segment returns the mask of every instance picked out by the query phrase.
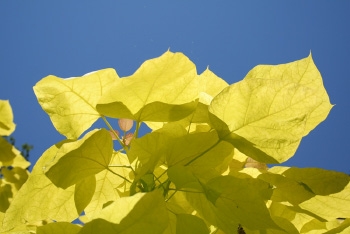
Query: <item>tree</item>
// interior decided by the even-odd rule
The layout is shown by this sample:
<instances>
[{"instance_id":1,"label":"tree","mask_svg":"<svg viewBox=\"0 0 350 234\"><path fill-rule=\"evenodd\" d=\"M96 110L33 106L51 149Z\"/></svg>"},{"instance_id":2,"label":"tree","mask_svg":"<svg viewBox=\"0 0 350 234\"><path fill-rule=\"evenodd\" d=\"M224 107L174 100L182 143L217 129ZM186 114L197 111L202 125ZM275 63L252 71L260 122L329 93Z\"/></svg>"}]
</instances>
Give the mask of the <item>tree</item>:
<instances>
[{"instance_id":1,"label":"tree","mask_svg":"<svg viewBox=\"0 0 350 234\"><path fill-rule=\"evenodd\" d=\"M54 76L46 76L34 86L34 91L42 108L49 116L56 130L67 138L49 148L36 163L29 178L14 198L10 206L3 215L1 232L10 233L26 232L41 233L275 233L336 233L349 231L350 201L349 176L343 173L315 168L300 168L277 166L293 156L302 138L326 118L332 107L320 74L313 62L311 55L301 60L276 66L262 65L254 67L241 82L229 85L208 69L199 75L194 64L183 54L168 51L159 57L146 61L132 76L120 78L114 69L104 69L78 77L64 79ZM106 124L106 129L90 129L94 122L101 118ZM141 137L140 128L143 122L152 130ZM111 126L118 118L118 126ZM73 223L78 218L82 224ZM342 223L337 218L345 218ZM268 168L267 164L277 165Z\"/></svg>"}]
</instances>

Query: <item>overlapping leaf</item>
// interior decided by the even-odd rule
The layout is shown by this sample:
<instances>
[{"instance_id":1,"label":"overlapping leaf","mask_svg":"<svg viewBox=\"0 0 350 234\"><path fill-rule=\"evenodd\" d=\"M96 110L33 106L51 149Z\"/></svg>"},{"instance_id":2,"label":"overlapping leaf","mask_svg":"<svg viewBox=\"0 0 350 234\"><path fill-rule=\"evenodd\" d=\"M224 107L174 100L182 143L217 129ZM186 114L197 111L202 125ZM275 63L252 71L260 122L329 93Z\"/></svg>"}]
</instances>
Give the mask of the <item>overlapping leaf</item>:
<instances>
[{"instance_id":1,"label":"overlapping leaf","mask_svg":"<svg viewBox=\"0 0 350 234\"><path fill-rule=\"evenodd\" d=\"M65 154L54 164L50 167L46 173L46 176L57 186L65 189L83 179L94 175L108 168L112 155L112 140L109 132L104 129L96 131L91 131L82 139L70 144L68 147L64 148Z\"/></svg>"},{"instance_id":2,"label":"overlapping leaf","mask_svg":"<svg viewBox=\"0 0 350 234\"><path fill-rule=\"evenodd\" d=\"M112 158L110 170L104 170L99 173L95 175L96 182L95 191L92 197L90 202L85 209L85 214L89 220L93 219L100 216L101 211L108 202L116 201L118 199L123 195L127 194L129 190L131 184L121 177L131 180L132 176L130 169L123 167L128 165L128 160L125 154L118 153L114 153ZM119 176L115 175L118 174Z\"/></svg>"},{"instance_id":3,"label":"overlapping leaf","mask_svg":"<svg viewBox=\"0 0 350 234\"><path fill-rule=\"evenodd\" d=\"M297 148L302 137L304 136L320 122L325 119L332 106L329 102L328 96L323 86L321 77L311 58L311 56L302 60L283 65L271 66L260 65L256 67L247 75L245 79L224 89L221 93L214 98L209 108L212 125L220 132L221 138L230 142L242 152L258 161L273 163L282 162L293 156Z\"/></svg>"},{"instance_id":4,"label":"overlapping leaf","mask_svg":"<svg viewBox=\"0 0 350 234\"><path fill-rule=\"evenodd\" d=\"M125 198L121 198L125 202L118 202L107 207L106 210L100 215L107 219L95 219L84 226L81 231L80 234L95 233L121 233L125 234L142 233L155 233L153 234L162 233L168 225L168 218L165 203L162 195L159 190L141 196ZM116 209L120 210L126 216L122 217L116 211Z\"/></svg>"},{"instance_id":5,"label":"overlapping leaf","mask_svg":"<svg viewBox=\"0 0 350 234\"><path fill-rule=\"evenodd\" d=\"M187 57L180 53L173 53L168 51L160 57L146 61L141 66L133 75L121 79L112 86L102 97L97 105L97 109L101 114L112 117L133 119L139 121L144 121L165 122L178 120L190 114L194 109L196 105L195 100L198 96L199 91L198 86L199 81L195 66Z\"/></svg>"},{"instance_id":6,"label":"overlapping leaf","mask_svg":"<svg viewBox=\"0 0 350 234\"><path fill-rule=\"evenodd\" d=\"M73 234L78 234L81 228L80 226L66 222L59 222L55 223L51 223L37 228L37 234L54 234L52 233L59 234L68 234L66 233Z\"/></svg>"},{"instance_id":7,"label":"overlapping leaf","mask_svg":"<svg viewBox=\"0 0 350 234\"><path fill-rule=\"evenodd\" d=\"M4 217L2 230L5 231L24 224L32 224L44 220L66 221L70 222L77 218L79 215L76 210L74 199L74 185L65 190L58 188L45 176L43 168L55 157L62 146L62 142L51 147L43 154L34 167L32 172L25 184L22 187L12 202Z\"/></svg>"},{"instance_id":8,"label":"overlapping leaf","mask_svg":"<svg viewBox=\"0 0 350 234\"><path fill-rule=\"evenodd\" d=\"M119 78L114 69L106 69L94 72L79 77L64 79L51 75L44 78L34 86L34 91L37 97L39 103L45 112L49 115L51 120L57 131L70 139L76 139L96 121L100 116L95 107L98 101L107 88L113 84Z\"/></svg>"}]
</instances>

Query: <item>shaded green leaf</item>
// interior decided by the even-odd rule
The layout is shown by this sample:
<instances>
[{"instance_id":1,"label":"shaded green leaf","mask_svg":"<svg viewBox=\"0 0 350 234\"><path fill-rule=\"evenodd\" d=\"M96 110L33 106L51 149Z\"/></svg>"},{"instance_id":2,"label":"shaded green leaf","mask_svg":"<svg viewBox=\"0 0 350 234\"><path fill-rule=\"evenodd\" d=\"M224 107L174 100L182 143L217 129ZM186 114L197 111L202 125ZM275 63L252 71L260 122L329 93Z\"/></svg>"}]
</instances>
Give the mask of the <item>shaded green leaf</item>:
<instances>
[{"instance_id":1,"label":"shaded green leaf","mask_svg":"<svg viewBox=\"0 0 350 234\"><path fill-rule=\"evenodd\" d=\"M57 222L55 223L50 223L43 226L38 227L36 233L39 234L69 234L78 234L81 228L80 226L66 222Z\"/></svg>"},{"instance_id":2,"label":"shaded green leaf","mask_svg":"<svg viewBox=\"0 0 350 234\"><path fill-rule=\"evenodd\" d=\"M203 220L193 215L185 214L177 214L176 217L177 218L176 223L176 233L179 234L191 234L195 233L202 234L208 234L209 230Z\"/></svg>"},{"instance_id":3,"label":"shaded green leaf","mask_svg":"<svg viewBox=\"0 0 350 234\"><path fill-rule=\"evenodd\" d=\"M80 215L89 203L90 203L93 196L95 192L96 186L96 180L94 175L91 176L87 177L86 177L78 182L75 187L74 199L78 215L79 213Z\"/></svg>"},{"instance_id":4,"label":"shaded green leaf","mask_svg":"<svg viewBox=\"0 0 350 234\"><path fill-rule=\"evenodd\" d=\"M12 164L12 160L16 157L15 151L14 153L13 149L15 147L8 142L2 137L0 137L0 166L5 165L3 166L8 166Z\"/></svg>"}]
</instances>

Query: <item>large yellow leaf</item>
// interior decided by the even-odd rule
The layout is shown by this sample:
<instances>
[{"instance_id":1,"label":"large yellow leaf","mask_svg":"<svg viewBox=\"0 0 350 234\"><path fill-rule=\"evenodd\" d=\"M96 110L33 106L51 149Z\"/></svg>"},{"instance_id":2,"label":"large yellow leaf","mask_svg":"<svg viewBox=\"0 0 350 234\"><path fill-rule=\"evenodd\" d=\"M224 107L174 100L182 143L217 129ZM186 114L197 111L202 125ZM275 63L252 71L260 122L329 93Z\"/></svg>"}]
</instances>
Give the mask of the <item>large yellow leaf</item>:
<instances>
[{"instance_id":1,"label":"large yellow leaf","mask_svg":"<svg viewBox=\"0 0 350 234\"><path fill-rule=\"evenodd\" d=\"M324 87L321 75L313 61L311 54L308 57L291 63L283 64L277 66L269 65L258 65L253 69L246 75L245 79L265 79L284 80L288 80L293 83L301 85L303 87L307 87L312 89L312 95L316 96L320 101L319 105L314 104L313 109L309 109L308 116L304 132L305 136L321 122L326 119L329 112L332 107L327 93ZM307 99L303 101L306 102L311 99Z\"/></svg>"},{"instance_id":2,"label":"large yellow leaf","mask_svg":"<svg viewBox=\"0 0 350 234\"><path fill-rule=\"evenodd\" d=\"M133 119L137 121L144 121L165 122L178 120L190 114L194 109L196 105L194 101L198 96L199 91L198 86L199 81L195 66L186 56L181 53L173 53L168 51L161 56L144 62L138 70L133 75L121 79L113 85L109 91L104 94L97 105L97 109L101 114L112 117Z\"/></svg>"},{"instance_id":3,"label":"large yellow leaf","mask_svg":"<svg viewBox=\"0 0 350 234\"><path fill-rule=\"evenodd\" d=\"M10 105L8 100L0 100L0 136L7 136L11 134L14 130L15 129L15 125L13 121L13 116L12 109Z\"/></svg>"},{"instance_id":4,"label":"large yellow leaf","mask_svg":"<svg viewBox=\"0 0 350 234\"><path fill-rule=\"evenodd\" d=\"M305 59L287 64L272 66L261 65L256 67L249 73L245 79L226 88L218 95L213 100L209 108L211 123L220 133L221 138L230 142L243 153L261 162L274 163L286 161L294 154L303 136L304 136L320 122L325 119L332 106L329 101L328 96L322 84L322 79L317 69L313 63L311 57ZM265 71L270 69L270 73Z\"/></svg>"},{"instance_id":5,"label":"large yellow leaf","mask_svg":"<svg viewBox=\"0 0 350 234\"><path fill-rule=\"evenodd\" d=\"M96 121L100 116L95 107L101 96L109 86L119 78L114 69L104 69L95 72L89 73L81 77L76 77L64 79L51 75L44 78L34 86L34 91L40 104L46 113L49 115L52 122L58 132L70 139L76 139Z\"/></svg>"}]
</instances>

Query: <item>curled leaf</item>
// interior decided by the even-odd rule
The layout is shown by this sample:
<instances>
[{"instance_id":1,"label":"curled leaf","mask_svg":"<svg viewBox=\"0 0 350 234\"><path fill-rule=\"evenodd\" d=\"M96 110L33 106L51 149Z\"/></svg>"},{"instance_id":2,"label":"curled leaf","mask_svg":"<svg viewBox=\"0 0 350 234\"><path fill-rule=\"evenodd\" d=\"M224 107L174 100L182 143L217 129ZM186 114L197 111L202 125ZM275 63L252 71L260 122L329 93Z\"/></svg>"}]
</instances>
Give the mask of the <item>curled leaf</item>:
<instances>
[{"instance_id":1,"label":"curled leaf","mask_svg":"<svg viewBox=\"0 0 350 234\"><path fill-rule=\"evenodd\" d=\"M124 144L128 146L133 138L134 136L134 134L132 133L128 133L124 136L123 140Z\"/></svg>"}]
</instances>

